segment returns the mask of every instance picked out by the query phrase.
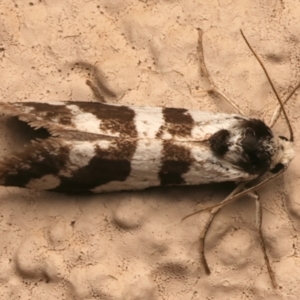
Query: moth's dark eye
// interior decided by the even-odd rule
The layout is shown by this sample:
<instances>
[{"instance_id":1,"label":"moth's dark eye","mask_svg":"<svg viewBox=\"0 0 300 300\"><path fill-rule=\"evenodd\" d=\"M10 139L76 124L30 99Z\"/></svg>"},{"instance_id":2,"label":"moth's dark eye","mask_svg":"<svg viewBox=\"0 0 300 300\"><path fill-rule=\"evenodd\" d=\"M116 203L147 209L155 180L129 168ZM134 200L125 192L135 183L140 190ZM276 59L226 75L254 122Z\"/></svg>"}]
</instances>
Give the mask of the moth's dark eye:
<instances>
[{"instance_id":1,"label":"moth's dark eye","mask_svg":"<svg viewBox=\"0 0 300 300\"><path fill-rule=\"evenodd\" d=\"M274 168L269 171L273 173L275 174L282 170L284 168L284 164L280 163L279 163L277 164L276 164Z\"/></svg>"},{"instance_id":2,"label":"moth's dark eye","mask_svg":"<svg viewBox=\"0 0 300 300\"><path fill-rule=\"evenodd\" d=\"M245 136L250 136L255 137L256 135L254 130L253 129L253 128L248 127L245 131Z\"/></svg>"},{"instance_id":3,"label":"moth's dark eye","mask_svg":"<svg viewBox=\"0 0 300 300\"><path fill-rule=\"evenodd\" d=\"M279 138L283 140L288 141L288 139L287 138L283 136L279 136Z\"/></svg>"}]
</instances>

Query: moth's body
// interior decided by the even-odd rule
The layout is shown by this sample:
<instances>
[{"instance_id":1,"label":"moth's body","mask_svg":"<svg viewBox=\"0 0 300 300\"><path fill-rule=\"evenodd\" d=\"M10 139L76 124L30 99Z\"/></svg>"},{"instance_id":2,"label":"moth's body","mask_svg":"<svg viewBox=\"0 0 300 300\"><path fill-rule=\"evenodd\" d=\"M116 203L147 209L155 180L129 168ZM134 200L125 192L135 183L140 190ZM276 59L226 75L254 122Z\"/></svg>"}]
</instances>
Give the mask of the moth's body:
<instances>
[{"instance_id":1,"label":"moth's body","mask_svg":"<svg viewBox=\"0 0 300 300\"><path fill-rule=\"evenodd\" d=\"M218 114L193 110L170 108L122 106L90 102L64 102L48 103L22 102L16 103L1 104L1 112L18 118L34 128L45 128L51 135L46 139L34 141L26 147L24 152L3 158L0 168L0 184L7 186L16 186L41 190L48 190L64 192L104 192L143 189L154 186L177 185L195 185L213 182L236 181L247 181L279 166L287 166L294 155L291 143L275 135L262 121L232 114Z\"/></svg>"}]
</instances>

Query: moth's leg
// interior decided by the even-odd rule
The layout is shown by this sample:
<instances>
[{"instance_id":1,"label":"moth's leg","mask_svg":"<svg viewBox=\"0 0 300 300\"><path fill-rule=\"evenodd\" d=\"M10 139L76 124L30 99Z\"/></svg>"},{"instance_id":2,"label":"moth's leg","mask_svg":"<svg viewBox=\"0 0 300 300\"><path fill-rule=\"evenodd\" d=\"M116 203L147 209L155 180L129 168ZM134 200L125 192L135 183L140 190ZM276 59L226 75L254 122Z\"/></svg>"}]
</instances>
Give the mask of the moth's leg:
<instances>
[{"instance_id":1,"label":"moth's leg","mask_svg":"<svg viewBox=\"0 0 300 300\"><path fill-rule=\"evenodd\" d=\"M259 236L262 249L264 258L271 281L273 286L277 289L278 285L275 278L275 274L271 267L269 259L267 253L264 239L262 231L262 207L261 203L260 198L257 192L250 192L252 193L248 193L248 195L255 199L256 207L256 221L259 233ZM217 207L212 209L210 212L210 216L200 237L201 257L202 260L204 265L205 270L207 274L210 274L210 269L208 265L205 253L205 247L206 237L210 228L211 225L215 217L220 210L223 206L219 207ZM224 203L228 198L227 196L220 204Z\"/></svg>"},{"instance_id":2,"label":"moth's leg","mask_svg":"<svg viewBox=\"0 0 300 300\"><path fill-rule=\"evenodd\" d=\"M222 208L215 208L210 212L210 216L208 221L205 226L200 237L200 246L201 248L200 253L202 262L203 262L206 274L210 274L211 272L209 267L207 261L205 253L205 245L206 237L207 235L213 220L216 215L220 210Z\"/></svg>"},{"instance_id":3,"label":"moth's leg","mask_svg":"<svg viewBox=\"0 0 300 300\"><path fill-rule=\"evenodd\" d=\"M209 82L210 86L210 90L205 91L212 96L223 99L236 109L240 115L244 115L243 111L241 110L235 102L231 100L222 92L218 89L210 75L206 66L204 57L203 44L203 34L202 30L198 27L198 54L200 67L201 77L206 77Z\"/></svg>"},{"instance_id":4,"label":"moth's leg","mask_svg":"<svg viewBox=\"0 0 300 300\"><path fill-rule=\"evenodd\" d=\"M104 97L100 92L98 88L89 80L86 80L86 84L90 87L94 94L95 98L99 100L100 102L105 103L106 103L106 101Z\"/></svg>"},{"instance_id":5,"label":"moth's leg","mask_svg":"<svg viewBox=\"0 0 300 300\"><path fill-rule=\"evenodd\" d=\"M209 219L204 228L200 237L200 241L201 253L200 251L201 258L203 262L205 270L207 274L210 274L210 269L208 265L205 253L205 249L206 237L210 228L211 225L216 215L217 215L221 208L227 205L227 200L238 193L243 190L247 182L243 182L238 185L228 196L219 203L220 206L212 208L210 211L210 215ZM184 219L192 215L194 214L192 214L188 216L184 218Z\"/></svg>"},{"instance_id":6,"label":"moth's leg","mask_svg":"<svg viewBox=\"0 0 300 300\"><path fill-rule=\"evenodd\" d=\"M255 199L256 205L256 220L259 233L259 236L264 258L267 268L271 281L274 287L277 288L278 286L275 278L275 274L271 267L269 259L267 254L266 249L265 243L262 231L262 207L259 195L255 192L254 192L250 194L249 195Z\"/></svg>"},{"instance_id":7,"label":"moth's leg","mask_svg":"<svg viewBox=\"0 0 300 300\"><path fill-rule=\"evenodd\" d=\"M229 200L235 195L239 193L244 190L245 185L250 182L242 182L224 199L218 204L218 206L211 207L211 209L209 209L210 213L210 216L208 221L205 226L199 239L200 239L200 246L201 250L200 251L201 259L203 262L205 270L207 274L210 274L210 269L208 265L205 253L205 247L206 237L210 228L211 225L216 215L220 210L222 208L231 202L228 203L228 199ZM201 209L182 218L182 221L203 211L203 209Z\"/></svg>"}]
</instances>

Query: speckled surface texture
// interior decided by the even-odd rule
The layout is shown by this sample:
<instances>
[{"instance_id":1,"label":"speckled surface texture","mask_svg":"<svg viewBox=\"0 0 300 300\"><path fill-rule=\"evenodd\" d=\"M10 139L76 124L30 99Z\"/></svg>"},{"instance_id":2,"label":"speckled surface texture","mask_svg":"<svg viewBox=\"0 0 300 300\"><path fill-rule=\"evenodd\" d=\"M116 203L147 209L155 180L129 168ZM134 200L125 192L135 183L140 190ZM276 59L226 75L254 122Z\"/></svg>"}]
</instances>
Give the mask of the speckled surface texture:
<instances>
[{"instance_id":1,"label":"speckled surface texture","mask_svg":"<svg viewBox=\"0 0 300 300\"><path fill-rule=\"evenodd\" d=\"M263 227L267 249L279 286L277 290L272 287L263 258L255 225L255 205L252 199L246 197L223 209L214 222L207 240L206 251L212 274L207 277L199 257L199 236L209 215L205 212L181 222L183 217L205 205L211 205L223 199L231 190L228 184L187 188L152 189L140 192L107 194L91 196L66 195L9 188L0 188L0 299L81 299L153 300L274 299L298 299L300 278L299 244L300 240L299 159L299 131L298 126L300 99L298 95L286 107L296 134L296 156L287 172L281 177L260 190L264 210ZM179 107L215 111L232 112L230 106L213 100L205 92L208 83L200 76L197 52L198 27L204 31L203 40L206 63L211 75L217 86L239 105L247 115L256 116L268 122L277 104L265 76L242 39L239 29L243 30L256 51L262 58L282 98L300 81L299 54L299 21L300 7L298 1L249 1L147 1L69 0L11 1L5 0L0 2L0 37L1 101L15 101L96 100L85 82L88 78L100 87L109 101L125 104ZM18 150L23 140L17 129L4 122L0 127L1 153ZM273 130L287 136L286 125L281 119Z\"/></svg>"}]
</instances>

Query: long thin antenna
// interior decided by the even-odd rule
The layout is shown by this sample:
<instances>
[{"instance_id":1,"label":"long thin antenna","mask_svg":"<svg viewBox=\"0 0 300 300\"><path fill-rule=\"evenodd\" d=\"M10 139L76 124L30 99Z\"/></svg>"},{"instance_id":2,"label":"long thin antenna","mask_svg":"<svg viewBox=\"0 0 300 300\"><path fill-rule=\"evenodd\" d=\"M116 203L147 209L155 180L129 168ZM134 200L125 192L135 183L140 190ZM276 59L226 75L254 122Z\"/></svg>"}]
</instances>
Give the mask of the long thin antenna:
<instances>
[{"instance_id":1,"label":"long thin antenna","mask_svg":"<svg viewBox=\"0 0 300 300\"><path fill-rule=\"evenodd\" d=\"M240 30L241 34L247 45L261 66L267 78L276 97L280 105L282 111L284 115L287 125L289 129L290 135L290 139L289 139L291 142L294 141L294 136L292 128L285 110L284 105L281 100L277 92L267 71L262 62L258 56L255 52L246 38L242 30Z\"/></svg>"},{"instance_id":2,"label":"long thin antenna","mask_svg":"<svg viewBox=\"0 0 300 300\"><path fill-rule=\"evenodd\" d=\"M271 121L269 125L270 128L272 128L278 119L279 116L281 111L281 107L282 106L278 105L271 119ZM291 91L287 97L283 102L284 106L286 104L295 93L298 88L300 87L300 83L298 83L296 87Z\"/></svg>"}]
</instances>

